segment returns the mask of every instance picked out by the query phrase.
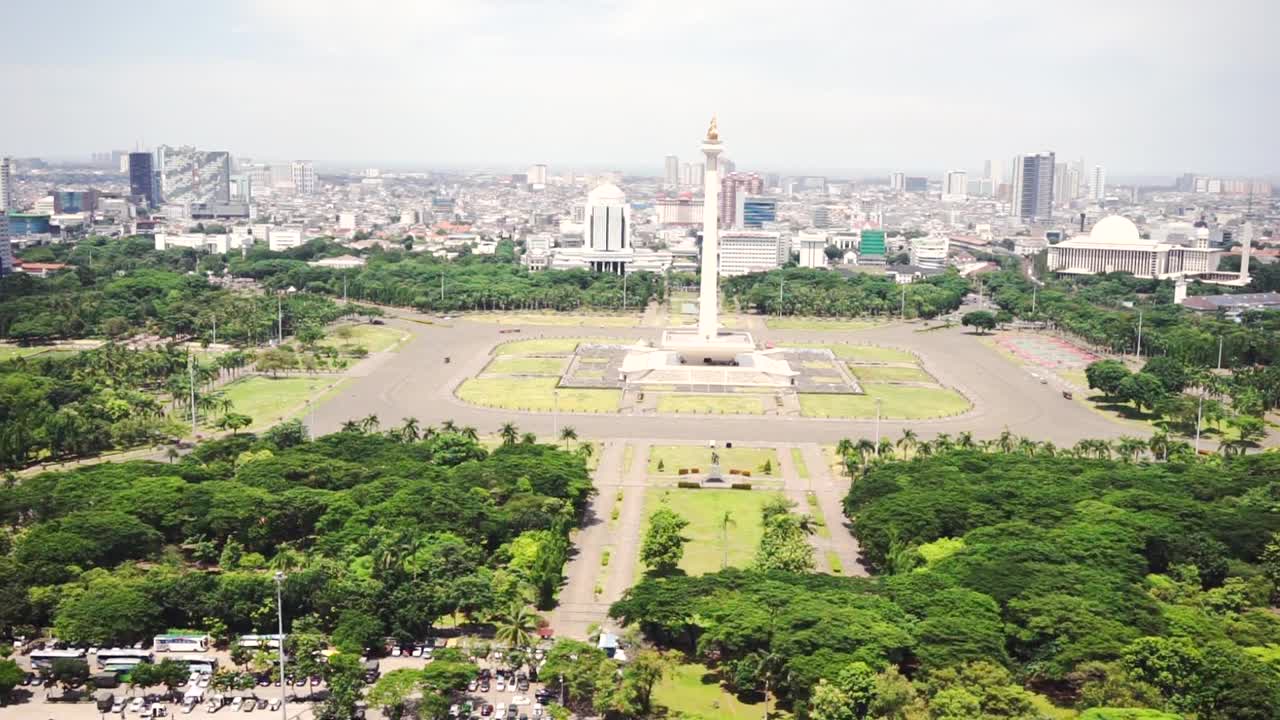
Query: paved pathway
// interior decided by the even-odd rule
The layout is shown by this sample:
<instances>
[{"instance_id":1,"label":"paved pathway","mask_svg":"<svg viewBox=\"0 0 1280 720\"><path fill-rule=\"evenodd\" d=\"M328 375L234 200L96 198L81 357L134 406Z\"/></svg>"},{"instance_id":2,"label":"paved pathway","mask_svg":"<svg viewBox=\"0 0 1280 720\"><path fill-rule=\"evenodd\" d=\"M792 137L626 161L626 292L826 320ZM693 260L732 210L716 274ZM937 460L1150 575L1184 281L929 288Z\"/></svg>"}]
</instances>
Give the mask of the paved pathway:
<instances>
[{"instance_id":1,"label":"paved pathway","mask_svg":"<svg viewBox=\"0 0 1280 720\"><path fill-rule=\"evenodd\" d=\"M811 485L831 537L823 551L832 551L840 559L844 575L867 576L867 572L861 561L859 543L849 530L848 522L843 513L843 500L849 489L848 479L838 476L833 476L820 446L813 444L803 444L800 449L811 478Z\"/></svg>"}]
</instances>

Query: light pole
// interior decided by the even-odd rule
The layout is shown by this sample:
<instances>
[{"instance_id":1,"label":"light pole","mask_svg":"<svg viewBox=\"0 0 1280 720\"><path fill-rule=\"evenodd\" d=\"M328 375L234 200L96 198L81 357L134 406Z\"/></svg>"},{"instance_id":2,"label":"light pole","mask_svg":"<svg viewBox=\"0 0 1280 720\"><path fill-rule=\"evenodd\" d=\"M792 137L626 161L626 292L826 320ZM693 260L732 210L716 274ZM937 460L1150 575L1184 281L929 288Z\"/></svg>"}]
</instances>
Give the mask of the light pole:
<instances>
[{"instance_id":1,"label":"light pole","mask_svg":"<svg viewBox=\"0 0 1280 720\"><path fill-rule=\"evenodd\" d=\"M285 667L286 663L285 652L285 640L283 624L282 585L285 577L283 572L277 571L274 575L277 592L279 658L279 676L281 688L281 704L282 720L288 720L288 716L286 695L288 684L285 678Z\"/></svg>"},{"instance_id":2,"label":"light pole","mask_svg":"<svg viewBox=\"0 0 1280 720\"><path fill-rule=\"evenodd\" d=\"M1141 358L1141 345L1143 321L1143 314L1142 310L1139 310L1139 314L1137 330L1136 353L1134 358Z\"/></svg>"},{"instance_id":3,"label":"light pole","mask_svg":"<svg viewBox=\"0 0 1280 720\"><path fill-rule=\"evenodd\" d=\"M1223 350L1224 342L1224 336L1220 335L1219 340L1217 367L1218 371L1222 369Z\"/></svg>"},{"instance_id":4,"label":"light pole","mask_svg":"<svg viewBox=\"0 0 1280 720\"><path fill-rule=\"evenodd\" d=\"M553 391L554 406L553 407L553 443L558 435L558 398L559 396L558 389Z\"/></svg>"},{"instance_id":5,"label":"light pole","mask_svg":"<svg viewBox=\"0 0 1280 720\"><path fill-rule=\"evenodd\" d=\"M196 398L195 382L194 355L189 355L188 360L189 380L192 434L193 439L197 432L197 421Z\"/></svg>"},{"instance_id":6,"label":"light pole","mask_svg":"<svg viewBox=\"0 0 1280 720\"><path fill-rule=\"evenodd\" d=\"M1195 441L1195 451L1198 457L1200 448L1200 437L1202 414L1203 408L1204 392L1203 387L1199 401L1196 424Z\"/></svg>"}]
</instances>

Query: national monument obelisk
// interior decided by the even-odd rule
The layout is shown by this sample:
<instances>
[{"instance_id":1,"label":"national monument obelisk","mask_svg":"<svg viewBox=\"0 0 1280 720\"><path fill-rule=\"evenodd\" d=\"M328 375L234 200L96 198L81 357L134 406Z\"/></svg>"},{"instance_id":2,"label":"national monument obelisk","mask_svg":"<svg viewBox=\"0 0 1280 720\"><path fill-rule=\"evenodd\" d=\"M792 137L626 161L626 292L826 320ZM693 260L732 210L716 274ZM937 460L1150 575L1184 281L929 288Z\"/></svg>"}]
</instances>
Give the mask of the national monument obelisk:
<instances>
[{"instance_id":1,"label":"national monument obelisk","mask_svg":"<svg viewBox=\"0 0 1280 720\"><path fill-rule=\"evenodd\" d=\"M720 186L718 158L722 151L719 139L716 118L713 116L701 149L705 157L703 225L699 301L698 334L703 343L715 341L719 329L718 310L719 239L718 226L719 192Z\"/></svg>"}]
</instances>

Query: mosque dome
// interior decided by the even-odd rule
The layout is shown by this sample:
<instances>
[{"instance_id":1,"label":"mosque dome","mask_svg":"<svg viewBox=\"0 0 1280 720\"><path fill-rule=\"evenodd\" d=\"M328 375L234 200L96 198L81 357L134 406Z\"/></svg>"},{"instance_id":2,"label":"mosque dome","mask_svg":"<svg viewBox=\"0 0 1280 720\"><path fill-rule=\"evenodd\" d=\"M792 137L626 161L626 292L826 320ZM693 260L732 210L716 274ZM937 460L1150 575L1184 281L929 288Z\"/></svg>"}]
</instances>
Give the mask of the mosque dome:
<instances>
[{"instance_id":1,"label":"mosque dome","mask_svg":"<svg viewBox=\"0 0 1280 720\"><path fill-rule=\"evenodd\" d=\"M1102 243L1114 245L1140 245L1148 243L1141 239L1137 226L1128 218L1118 215L1112 215L1101 220L1094 225L1090 233L1090 240L1096 243Z\"/></svg>"},{"instance_id":2,"label":"mosque dome","mask_svg":"<svg viewBox=\"0 0 1280 720\"><path fill-rule=\"evenodd\" d=\"M610 205L623 204L625 201L625 195L621 189L611 182L605 182L590 191L588 195L588 204L593 205Z\"/></svg>"}]
</instances>

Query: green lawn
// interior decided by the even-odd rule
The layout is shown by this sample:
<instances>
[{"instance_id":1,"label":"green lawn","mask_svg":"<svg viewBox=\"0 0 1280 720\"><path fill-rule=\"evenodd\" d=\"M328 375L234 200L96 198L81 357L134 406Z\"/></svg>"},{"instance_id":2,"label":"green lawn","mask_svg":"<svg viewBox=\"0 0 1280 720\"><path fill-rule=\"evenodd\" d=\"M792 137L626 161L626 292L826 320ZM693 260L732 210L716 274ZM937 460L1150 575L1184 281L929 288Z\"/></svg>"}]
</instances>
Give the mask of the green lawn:
<instances>
[{"instance_id":1,"label":"green lawn","mask_svg":"<svg viewBox=\"0 0 1280 720\"><path fill-rule=\"evenodd\" d=\"M759 397L754 397L727 395L664 395L658 400L657 407L658 412L720 414L763 414L764 408Z\"/></svg>"},{"instance_id":2,"label":"green lawn","mask_svg":"<svg viewBox=\"0 0 1280 720\"><path fill-rule=\"evenodd\" d=\"M791 448L790 452L793 465L794 465L799 478L807 480L810 476L802 452L800 448Z\"/></svg>"},{"instance_id":3,"label":"green lawn","mask_svg":"<svg viewBox=\"0 0 1280 720\"><path fill-rule=\"evenodd\" d=\"M5 361L21 357L28 357L46 351L52 351L52 346L37 346L25 347L8 344L0 344L0 361Z\"/></svg>"},{"instance_id":4,"label":"green lawn","mask_svg":"<svg viewBox=\"0 0 1280 720\"><path fill-rule=\"evenodd\" d=\"M487 374L518 375L544 375L557 376L561 375L567 363L566 358L548 358L497 356L486 367L483 372Z\"/></svg>"},{"instance_id":5,"label":"green lawn","mask_svg":"<svg viewBox=\"0 0 1280 720\"><path fill-rule=\"evenodd\" d=\"M594 327L634 327L638 325L640 317L636 315L615 315L532 313L516 313L514 314L478 314L465 316L467 320L505 325L579 326Z\"/></svg>"},{"instance_id":6,"label":"green lawn","mask_svg":"<svg viewBox=\"0 0 1280 720\"><path fill-rule=\"evenodd\" d=\"M771 329L784 330L799 330L822 331L827 330L840 331L861 330L880 326L886 323L878 321L863 319L810 318L800 317L771 317L766 320L767 327Z\"/></svg>"},{"instance_id":7,"label":"green lawn","mask_svg":"<svg viewBox=\"0 0 1280 720\"><path fill-rule=\"evenodd\" d=\"M655 705L667 707L669 717L687 715L692 717L711 718L730 720L757 720L763 716L763 703L744 704L733 695L721 689L717 680L704 665L696 664L681 664L675 668L654 688L653 699Z\"/></svg>"},{"instance_id":8,"label":"green lawn","mask_svg":"<svg viewBox=\"0 0 1280 720\"><path fill-rule=\"evenodd\" d=\"M911 353L896 349L870 345L803 343L783 343L782 347L790 347L824 349L830 350L839 358L846 360L869 362L896 362L916 364L919 360Z\"/></svg>"},{"instance_id":9,"label":"green lawn","mask_svg":"<svg viewBox=\"0 0 1280 720\"><path fill-rule=\"evenodd\" d=\"M253 428L267 427L278 423L296 414L299 406L303 406L308 399L316 398L326 392L335 381L330 377L282 377L253 376L237 380L225 386L223 392L233 404L233 411L253 418Z\"/></svg>"},{"instance_id":10,"label":"green lawn","mask_svg":"<svg viewBox=\"0 0 1280 720\"><path fill-rule=\"evenodd\" d=\"M837 395L803 394L799 396L802 414L807 417L870 418L876 417L876 399L882 400L882 417L886 419L923 419L956 415L967 411L971 405L963 395L948 388L868 384L863 387L866 395Z\"/></svg>"},{"instance_id":11,"label":"green lawn","mask_svg":"<svg viewBox=\"0 0 1280 720\"><path fill-rule=\"evenodd\" d=\"M340 325L330 330L327 335L319 344L341 348L344 345L351 345L362 346L370 352L383 352L390 349L409 334L393 326L366 324Z\"/></svg>"},{"instance_id":12,"label":"green lawn","mask_svg":"<svg viewBox=\"0 0 1280 720\"><path fill-rule=\"evenodd\" d=\"M934 378L924 371L917 367L873 366L849 365L850 369L860 382L864 383L887 382L911 382L934 383Z\"/></svg>"},{"instance_id":13,"label":"green lawn","mask_svg":"<svg viewBox=\"0 0 1280 720\"><path fill-rule=\"evenodd\" d=\"M727 565L734 567L746 567L753 562L763 532L761 514L762 505L776 494L769 492L719 489L650 488L645 494L644 523L645 529L652 513L665 505L689 522L683 534L688 540L679 567L693 576L720 570L725 556L725 549L720 522L726 510L732 514L727 536ZM640 552L638 543L634 552Z\"/></svg>"},{"instance_id":14,"label":"green lawn","mask_svg":"<svg viewBox=\"0 0 1280 720\"><path fill-rule=\"evenodd\" d=\"M580 342L604 341L609 342L608 338L537 338L539 339L516 340L498 345L494 351L495 355L567 354L572 354Z\"/></svg>"},{"instance_id":15,"label":"green lawn","mask_svg":"<svg viewBox=\"0 0 1280 720\"><path fill-rule=\"evenodd\" d=\"M517 410L550 411L555 408L554 392L557 381L554 377L511 378L507 377L481 377L466 380L459 388L457 394L460 399L478 405ZM616 412L621 399L621 392L613 389L559 389L559 407L562 412Z\"/></svg>"},{"instance_id":16,"label":"green lawn","mask_svg":"<svg viewBox=\"0 0 1280 720\"><path fill-rule=\"evenodd\" d=\"M681 445L656 445L651 447L647 466L649 475L664 474L675 475L680 468L698 468L705 472L710 466L710 449L705 446ZM771 448L751 448L737 447L728 449L719 446L720 465L726 477L730 469L750 470L754 477L778 477L780 473L778 457L775 450ZM774 473L769 476L763 475L758 468L767 461L771 463ZM660 459L664 465L664 470L660 474L656 467Z\"/></svg>"}]
</instances>

